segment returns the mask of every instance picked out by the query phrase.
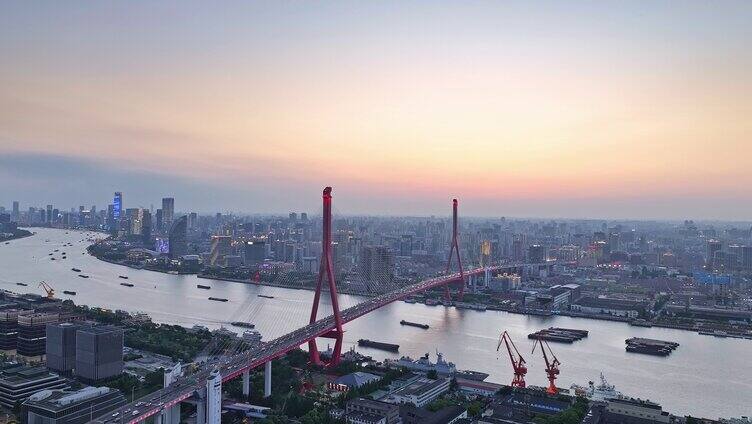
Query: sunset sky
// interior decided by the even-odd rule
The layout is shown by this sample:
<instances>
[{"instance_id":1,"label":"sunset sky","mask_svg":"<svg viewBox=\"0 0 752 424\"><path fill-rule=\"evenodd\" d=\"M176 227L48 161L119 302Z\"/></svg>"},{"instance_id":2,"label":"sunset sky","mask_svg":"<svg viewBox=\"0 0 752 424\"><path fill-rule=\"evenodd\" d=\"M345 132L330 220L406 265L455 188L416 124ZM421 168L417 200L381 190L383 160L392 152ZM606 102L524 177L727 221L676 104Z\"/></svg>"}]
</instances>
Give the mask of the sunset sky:
<instances>
[{"instance_id":1,"label":"sunset sky","mask_svg":"<svg viewBox=\"0 0 752 424\"><path fill-rule=\"evenodd\" d=\"M125 192L125 207L157 205L162 196L175 195L177 210L262 212L317 211L322 186L333 185L338 212L389 215L448 214L452 196L461 198L464 215L542 217L748 219L752 218L752 3L748 1L519 1L419 1L57 2L3 1L0 5L0 204L9 207L11 200L21 200L23 207L52 203L63 208L95 204L104 208L116 189Z\"/></svg>"}]
</instances>

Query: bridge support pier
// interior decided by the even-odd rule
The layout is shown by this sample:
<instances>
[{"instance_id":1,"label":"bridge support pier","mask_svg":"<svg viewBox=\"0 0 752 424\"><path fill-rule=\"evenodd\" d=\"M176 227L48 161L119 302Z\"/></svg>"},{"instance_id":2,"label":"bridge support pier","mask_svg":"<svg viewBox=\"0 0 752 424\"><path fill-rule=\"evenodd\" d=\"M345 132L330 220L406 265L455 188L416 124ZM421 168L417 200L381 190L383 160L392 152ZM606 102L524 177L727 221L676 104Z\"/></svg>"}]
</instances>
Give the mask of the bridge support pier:
<instances>
[{"instance_id":1,"label":"bridge support pier","mask_svg":"<svg viewBox=\"0 0 752 424\"><path fill-rule=\"evenodd\" d=\"M267 398L271 396L272 392L272 363L273 362L269 361L265 363L264 382L264 397Z\"/></svg>"},{"instance_id":2,"label":"bridge support pier","mask_svg":"<svg viewBox=\"0 0 752 424\"><path fill-rule=\"evenodd\" d=\"M244 399L248 399L250 395L250 370L246 370L242 375L242 392Z\"/></svg>"},{"instance_id":3,"label":"bridge support pier","mask_svg":"<svg viewBox=\"0 0 752 424\"><path fill-rule=\"evenodd\" d=\"M206 424L206 395L197 398L196 401L197 412L196 419L196 424Z\"/></svg>"}]
</instances>

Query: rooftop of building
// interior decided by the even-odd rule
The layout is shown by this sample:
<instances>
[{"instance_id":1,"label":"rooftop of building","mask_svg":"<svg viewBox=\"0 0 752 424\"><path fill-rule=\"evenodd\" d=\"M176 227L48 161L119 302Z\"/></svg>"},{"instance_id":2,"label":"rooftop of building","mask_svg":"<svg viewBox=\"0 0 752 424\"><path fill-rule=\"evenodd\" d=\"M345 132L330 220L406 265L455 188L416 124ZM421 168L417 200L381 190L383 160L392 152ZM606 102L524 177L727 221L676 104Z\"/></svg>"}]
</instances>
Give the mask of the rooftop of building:
<instances>
[{"instance_id":1,"label":"rooftop of building","mask_svg":"<svg viewBox=\"0 0 752 424\"><path fill-rule=\"evenodd\" d=\"M371 382L377 381L382 378L373 374L362 372L354 372L349 374L342 376L335 380L335 384L348 386L349 387L360 387Z\"/></svg>"},{"instance_id":2,"label":"rooftop of building","mask_svg":"<svg viewBox=\"0 0 752 424\"><path fill-rule=\"evenodd\" d=\"M11 385L24 383L47 378L58 378L58 375L50 372L43 366L29 366L15 363L13 364L5 364L0 367L0 382Z\"/></svg>"},{"instance_id":3,"label":"rooftop of building","mask_svg":"<svg viewBox=\"0 0 752 424\"><path fill-rule=\"evenodd\" d=\"M418 396L448 383L449 378L441 378L434 380L427 378L420 378L409 383L405 386L395 391L393 395L406 396Z\"/></svg>"},{"instance_id":4,"label":"rooftop of building","mask_svg":"<svg viewBox=\"0 0 752 424\"><path fill-rule=\"evenodd\" d=\"M25 403L28 406L35 406L54 411L62 410L79 403L106 395L118 390L106 387L93 387L89 386L78 390L43 390L32 395L28 399Z\"/></svg>"},{"instance_id":5,"label":"rooftop of building","mask_svg":"<svg viewBox=\"0 0 752 424\"><path fill-rule=\"evenodd\" d=\"M91 326L83 327L78 331L81 332L95 334L106 334L116 332L123 332L123 328L107 325L99 325L97 326Z\"/></svg>"}]
</instances>

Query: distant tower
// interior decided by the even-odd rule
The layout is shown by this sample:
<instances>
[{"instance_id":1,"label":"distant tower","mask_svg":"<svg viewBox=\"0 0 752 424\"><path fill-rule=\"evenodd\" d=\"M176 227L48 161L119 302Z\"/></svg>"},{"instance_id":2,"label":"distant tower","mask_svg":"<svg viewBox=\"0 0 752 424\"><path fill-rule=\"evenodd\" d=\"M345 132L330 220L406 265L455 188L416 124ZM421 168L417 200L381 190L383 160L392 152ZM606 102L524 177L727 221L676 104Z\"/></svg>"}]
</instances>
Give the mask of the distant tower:
<instances>
[{"instance_id":1,"label":"distant tower","mask_svg":"<svg viewBox=\"0 0 752 424\"><path fill-rule=\"evenodd\" d=\"M123 208L122 199L122 192L115 192L113 202L113 218L116 223L118 223L122 216L122 206Z\"/></svg>"},{"instance_id":2,"label":"distant tower","mask_svg":"<svg viewBox=\"0 0 752 424\"><path fill-rule=\"evenodd\" d=\"M174 216L174 198L162 198L162 228L169 228L172 224Z\"/></svg>"},{"instance_id":3,"label":"distant tower","mask_svg":"<svg viewBox=\"0 0 752 424\"><path fill-rule=\"evenodd\" d=\"M221 424L222 391L222 378L218 370L214 369L207 380L206 417L206 424Z\"/></svg>"}]
</instances>

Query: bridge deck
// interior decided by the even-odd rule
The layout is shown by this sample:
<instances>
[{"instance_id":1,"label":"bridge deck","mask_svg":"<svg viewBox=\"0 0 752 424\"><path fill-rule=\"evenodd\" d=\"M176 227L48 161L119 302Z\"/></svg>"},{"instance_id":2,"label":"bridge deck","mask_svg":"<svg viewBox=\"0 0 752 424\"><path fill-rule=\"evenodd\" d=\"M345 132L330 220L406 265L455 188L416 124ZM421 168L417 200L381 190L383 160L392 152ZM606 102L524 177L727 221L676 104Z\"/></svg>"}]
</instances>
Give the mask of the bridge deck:
<instances>
[{"instance_id":1,"label":"bridge deck","mask_svg":"<svg viewBox=\"0 0 752 424\"><path fill-rule=\"evenodd\" d=\"M255 368L269 361L277 358L315 338L322 336L335 328L334 317L331 315L279 337L254 349L217 361L207 363L202 370L176 382L168 388L161 389L92 421L98 423L110 422L115 423L137 423L192 396L198 388L204 386L211 370L217 367L223 377L223 382L236 378L247 370ZM344 323L351 321L374 310L413 294L456 281L460 278L459 272L425 280L369 299L364 302L340 312ZM510 266L498 267L479 268L464 272L465 277L481 274L488 270L493 271Z\"/></svg>"}]
</instances>

